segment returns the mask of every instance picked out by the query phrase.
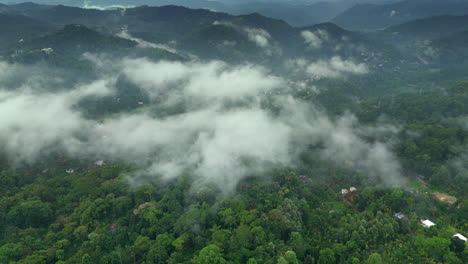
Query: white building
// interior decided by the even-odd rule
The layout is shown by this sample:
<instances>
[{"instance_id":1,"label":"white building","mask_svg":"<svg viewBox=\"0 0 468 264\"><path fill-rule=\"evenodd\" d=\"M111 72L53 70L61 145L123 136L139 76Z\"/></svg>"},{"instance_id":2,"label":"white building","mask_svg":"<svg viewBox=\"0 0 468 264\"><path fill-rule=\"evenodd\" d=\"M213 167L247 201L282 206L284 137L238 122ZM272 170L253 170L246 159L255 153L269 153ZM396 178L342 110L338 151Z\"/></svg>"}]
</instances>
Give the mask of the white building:
<instances>
[{"instance_id":1,"label":"white building","mask_svg":"<svg viewBox=\"0 0 468 264\"><path fill-rule=\"evenodd\" d=\"M101 167L106 163L102 160L99 160L94 163L94 164L99 167Z\"/></svg>"},{"instance_id":2,"label":"white building","mask_svg":"<svg viewBox=\"0 0 468 264\"><path fill-rule=\"evenodd\" d=\"M425 220L421 220L421 223L424 227L429 228L436 225L436 224L431 221L427 219Z\"/></svg>"},{"instance_id":3,"label":"white building","mask_svg":"<svg viewBox=\"0 0 468 264\"><path fill-rule=\"evenodd\" d=\"M467 242L468 240L467 238L459 233L456 234L451 237L457 237L465 242Z\"/></svg>"},{"instance_id":4,"label":"white building","mask_svg":"<svg viewBox=\"0 0 468 264\"><path fill-rule=\"evenodd\" d=\"M349 192L349 190L347 189L341 189L341 194L344 195L348 194Z\"/></svg>"},{"instance_id":5,"label":"white building","mask_svg":"<svg viewBox=\"0 0 468 264\"><path fill-rule=\"evenodd\" d=\"M66 173L70 174L74 173L74 170L71 168L67 169L66 168Z\"/></svg>"},{"instance_id":6,"label":"white building","mask_svg":"<svg viewBox=\"0 0 468 264\"><path fill-rule=\"evenodd\" d=\"M399 212L393 215L393 216L399 219L402 219L406 217L403 213Z\"/></svg>"},{"instance_id":7,"label":"white building","mask_svg":"<svg viewBox=\"0 0 468 264\"><path fill-rule=\"evenodd\" d=\"M349 191L350 190L352 192L358 191L357 190L357 188L355 187L350 187Z\"/></svg>"},{"instance_id":8,"label":"white building","mask_svg":"<svg viewBox=\"0 0 468 264\"><path fill-rule=\"evenodd\" d=\"M51 48L44 48L40 50L42 51L48 55L49 55L55 51Z\"/></svg>"}]
</instances>

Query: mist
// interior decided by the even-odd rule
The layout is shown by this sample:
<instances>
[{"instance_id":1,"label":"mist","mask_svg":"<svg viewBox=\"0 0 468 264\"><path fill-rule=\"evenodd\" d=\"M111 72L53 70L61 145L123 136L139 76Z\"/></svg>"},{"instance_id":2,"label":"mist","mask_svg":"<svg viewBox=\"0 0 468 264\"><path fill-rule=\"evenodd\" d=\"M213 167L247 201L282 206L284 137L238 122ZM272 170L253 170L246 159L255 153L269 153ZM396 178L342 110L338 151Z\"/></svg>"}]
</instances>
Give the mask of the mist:
<instances>
[{"instance_id":1,"label":"mist","mask_svg":"<svg viewBox=\"0 0 468 264\"><path fill-rule=\"evenodd\" d=\"M323 147L317 150L323 160L342 166L346 164L356 170L367 174L386 184L396 185L401 183L401 168L391 149L395 142L389 139L398 132L398 128L384 124L369 127L360 125L357 119L350 112L338 118L328 117L319 107L292 96L286 79L273 73L265 67L251 64L233 65L220 61L203 62L195 60L185 62L151 61L144 58L134 59L113 59L87 54L86 58L92 62L99 73L97 79L71 87L64 83L61 91L47 92L47 86L57 82L52 76L37 82L33 81L42 71L31 66L27 71L16 70L2 71L2 80L21 77L27 80L13 90L8 86L9 82L1 82L0 105L0 116L2 123L0 130L0 144L14 164L33 163L55 151L61 151L72 157L102 159L136 166L141 169L130 177L135 184L142 183L137 175L151 175L165 179L174 179L188 170L195 175L200 183L214 183L227 192L234 190L239 181L244 178L275 167L294 167L298 165L299 155L311 145L321 143ZM150 102L136 111L119 114L101 120L87 119L77 105L88 98L111 97L116 96L116 82L120 77L143 90L148 96ZM365 67L357 65L357 70L349 70L351 63L333 57L330 62L316 62L309 65L306 70L321 76L337 77L345 68L348 74L365 74ZM183 106L181 111L171 115L155 116L153 105L168 107ZM0 63L1 67L20 70L23 66ZM367 141L368 136L377 139L372 143ZM276 105L276 111L272 110L267 104ZM37 70L38 74L26 74Z\"/></svg>"}]
</instances>

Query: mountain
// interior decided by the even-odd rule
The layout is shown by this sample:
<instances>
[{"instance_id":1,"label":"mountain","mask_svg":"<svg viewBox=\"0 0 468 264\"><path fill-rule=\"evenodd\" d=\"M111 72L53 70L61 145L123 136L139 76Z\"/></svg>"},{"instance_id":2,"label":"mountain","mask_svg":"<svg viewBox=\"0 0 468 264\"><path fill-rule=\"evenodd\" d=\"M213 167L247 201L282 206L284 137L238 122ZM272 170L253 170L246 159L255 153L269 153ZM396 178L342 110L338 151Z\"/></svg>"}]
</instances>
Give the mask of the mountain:
<instances>
[{"instance_id":1,"label":"mountain","mask_svg":"<svg viewBox=\"0 0 468 264\"><path fill-rule=\"evenodd\" d=\"M241 26L252 28L257 28L265 30L270 34L272 38L284 44L290 43L291 40L294 40L295 34L297 30L284 21L278 19L267 17L257 13L253 13L246 15L242 15L231 18L231 22L237 24Z\"/></svg>"},{"instance_id":2,"label":"mountain","mask_svg":"<svg viewBox=\"0 0 468 264\"><path fill-rule=\"evenodd\" d=\"M449 34L468 29L468 15L459 16L449 15L445 15L443 16L437 16L414 20L409 22L394 26L392 26L384 30L387 33L407 38L420 39L431 39L441 37Z\"/></svg>"},{"instance_id":3,"label":"mountain","mask_svg":"<svg viewBox=\"0 0 468 264\"><path fill-rule=\"evenodd\" d=\"M55 66L65 66L69 64L82 64L83 60L82 55L85 53L104 54L116 57L145 57L152 60L184 60L185 58L181 55L158 46L142 46L136 41L100 32L94 29L78 24L70 24L65 26L61 29L52 33L33 38L25 39L7 47L3 53L4 56L18 62L32 63L40 61L46 61Z\"/></svg>"},{"instance_id":4,"label":"mountain","mask_svg":"<svg viewBox=\"0 0 468 264\"><path fill-rule=\"evenodd\" d=\"M11 10L10 6L3 4L0 3L0 13L10 12Z\"/></svg>"},{"instance_id":5,"label":"mountain","mask_svg":"<svg viewBox=\"0 0 468 264\"><path fill-rule=\"evenodd\" d=\"M452 0L441 1L439 0L407 0L396 3L380 5L370 4L358 4L340 14L331 21L347 29L360 30L375 30L421 18L432 16L447 15L461 15L468 14L468 1Z\"/></svg>"},{"instance_id":6,"label":"mountain","mask_svg":"<svg viewBox=\"0 0 468 264\"><path fill-rule=\"evenodd\" d=\"M312 33L316 38L320 39L319 42L307 42L302 41L300 46L296 47L297 50L305 50L305 54L308 56L324 58L332 56L340 56L344 58L352 58L369 64L378 65L392 63L397 63L403 56L393 47L377 39L372 39L365 34L346 30L332 23L323 23L307 27L301 28L301 31L304 37L307 37L308 32Z\"/></svg>"},{"instance_id":7,"label":"mountain","mask_svg":"<svg viewBox=\"0 0 468 264\"><path fill-rule=\"evenodd\" d=\"M21 15L14 13L0 13L0 41L4 44L10 43L25 38L48 32L54 29L54 27L47 23L36 20L32 18Z\"/></svg>"},{"instance_id":8,"label":"mountain","mask_svg":"<svg viewBox=\"0 0 468 264\"><path fill-rule=\"evenodd\" d=\"M291 25L300 27L323 22L327 22L343 11L350 7L353 3L349 1L341 1L339 2L321 2L309 4L295 4L279 2L254 2L234 4L226 7L223 11L238 15L252 13L258 13L263 15L280 19L286 21Z\"/></svg>"},{"instance_id":9,"label":"mountain","mask_svg":"<svg viewBox=\"0 0 468 264\"><path fill-rule=\"evenodd\" d=\"M128 27L129 31L142 32L156 32L169 35L176 39L188 36L192 33L205 27L212 24L216 21L231 18L232 16L224 13L214 12L204 9L190 9L185 7L169 5L171 6L154 7L144 6L126 9L119 18L119 23Z\"/></svg>"},{"instance_id":10,"label":"mountain","mask_svg":"<svg viewBox=\"0 0 468 264\"><path fill-rule=\"evenodd\" d=\"M56 63L63 63L60 61L73 61L84 53L87 52L97 53L102 52L118 54L126 54L129 50L137 45L135 42L109 35L106 35L82 25L75 24L71 24L53 33L34 38L31 38L17 43L10 48L10 57L16 61L29 62L35 62L39 60L50 60Z\"/></svg>"},{"instance_id":11,"label":"mountain","mask_svg":"<svg viewBox=\"0 0 468 264\"><path fill-rule=\"evenodd\" d=\"M432 41L431 45L437 52L438 57L441 62L446 63L455 63L457 64L468 63L468 30L464 30L464 31L453 33L447 36L435 39Z\"/></svg>"},{"instance_id":12,"label":"mountain","mask_svg":"<svg viewBox=\"0 0 468 264\"><path fill-rule=\"evenodd\" d=\"M27 14L31 12L35 12L36 11L49 9L53 6L47 5L39 4L31 2L26 2L22 3L9 5L10 8L22 13Z\"/></svg>"},{"instance_id":13,"label":"mountain","mask_svg":"<svg viewBox=\"0 0 468 264\"><path fill-rule=\"evenodd\" d=\"M130 35L152 43L165 44L201 57L229 60L239 62L247 60L254 62L264 62L270 65L281 64L279 60L289 57L301 57L305 56L309 59L326 58L332 56L340 56L344 58L351 58L377 65L394 60L398 60L401 56L392 48L378 40L373 40L362 34L346 30L332 23L324 23L306 27L298 28L293 27L283 20L267 17L258 13L236 16L221 12L216 12L204 9L192 9L175 5L157 7L149 6L142 6L133 8L109 10L86 9L66 6L48 6L31 4L16 5L17 10L34 20L58 28L69 24L84 25L83 30L91 27L97 32L114 35L126 30ZM304 31L310 31L306 34L324 34L321 41L323 45L319 48L310 48L310 44L304 37ZM52 46L44 39L35 39L35 43L42 43L32 49L40 49ZM77 31L72 28L67 28L67 31ZM19 47L20 51L29 48Z\"/></svg>"},{"instance_id":14,"label":"mountain","mask_svg":"<svg viewBox=\"0 0 468 264\"><path fill-rule=\"evenodd\" d=\"M59 5L55 6L47 6L44 8L38 8L26 10L23 9L23 14L38 20L62 27L68 24L80 24L88 26L111 28L116 27L116 24L121 14L119 10L108 10L86 9L75 7Z\"/></svg>"},{"instance_id":15,"label":"mountain","mask_svg":"<svg viewBox=\"0 0 468 264\"><path fill-rule=\"evenodd\" d=\"M185 50L188 50L196 55L204 58L226 60L234 62L244 62L253 59L258 59L258 55L262 54L262 49L257 46L253 42L249 40L247 34L240 29L229 25L219 24L208 26L194 33L182 41L179 47Z\"/></svg>"},{"instance_id":16,"label":"mountain","mask_svg":"<svg viewBox=\"0 0 468 264\"><path fill-rule=\"evenodd\" d=\"M85 26L77 24L70 24L55 33L39 37L22 43L21 47L25 49L36 49L49 47L55 50L60 50L66 52L78 52L87 51L92 52L106 50L113 50L126 49L136 46L135 42L125 39L109 35L106 35Z\"/></svg>"}]
</instances>

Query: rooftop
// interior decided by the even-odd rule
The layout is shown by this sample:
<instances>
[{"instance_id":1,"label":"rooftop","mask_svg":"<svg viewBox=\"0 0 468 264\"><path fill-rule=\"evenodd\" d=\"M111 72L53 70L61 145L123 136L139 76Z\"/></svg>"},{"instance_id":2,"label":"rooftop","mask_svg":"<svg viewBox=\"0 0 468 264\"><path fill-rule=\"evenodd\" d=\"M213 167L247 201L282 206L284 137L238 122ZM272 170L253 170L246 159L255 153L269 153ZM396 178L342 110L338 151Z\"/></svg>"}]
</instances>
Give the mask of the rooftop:
<instances>
[{"instance_id":1,"label":"rooftop","mask_svg":"<svg viewBox=\"0 0 468 264\"><path fill-rule=\"evenodd\" d=\"M464 236L459 233L456 234L451 237L457 237L462 240L466 242L468 241L468 239Z\"/></svg>"},{"instance_id":2,"label":"rooftop","mask_svg":"<svg viewBox=\"0 0 468 264\"><path fill-rule=\"evenodd\" d=\"M431 221L427 219L425 220L421 220L421 223L424 227L429 228L436 225L436 224Z\"/></svg>"}]
</instances>

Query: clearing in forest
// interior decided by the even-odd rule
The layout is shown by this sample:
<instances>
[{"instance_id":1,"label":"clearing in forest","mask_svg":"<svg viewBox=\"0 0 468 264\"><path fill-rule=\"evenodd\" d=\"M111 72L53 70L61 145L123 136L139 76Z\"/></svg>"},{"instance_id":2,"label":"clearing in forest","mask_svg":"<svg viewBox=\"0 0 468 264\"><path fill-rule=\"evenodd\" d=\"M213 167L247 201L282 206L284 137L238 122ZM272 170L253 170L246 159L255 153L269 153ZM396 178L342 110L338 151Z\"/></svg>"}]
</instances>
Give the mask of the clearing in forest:
<instances>
[{"instance_id":1,"label":"clearing in forest","mask_svg":"<svg viewBox=\"0 0 468 264\"><path fill-rule=\"evenodd\" d=\"M445 203L452 204L454 204L457 200L457 198L453 196L448 195L443 193L437 192L433 192L434 196L439 200Z\"/></svg>"}]
</instances>

